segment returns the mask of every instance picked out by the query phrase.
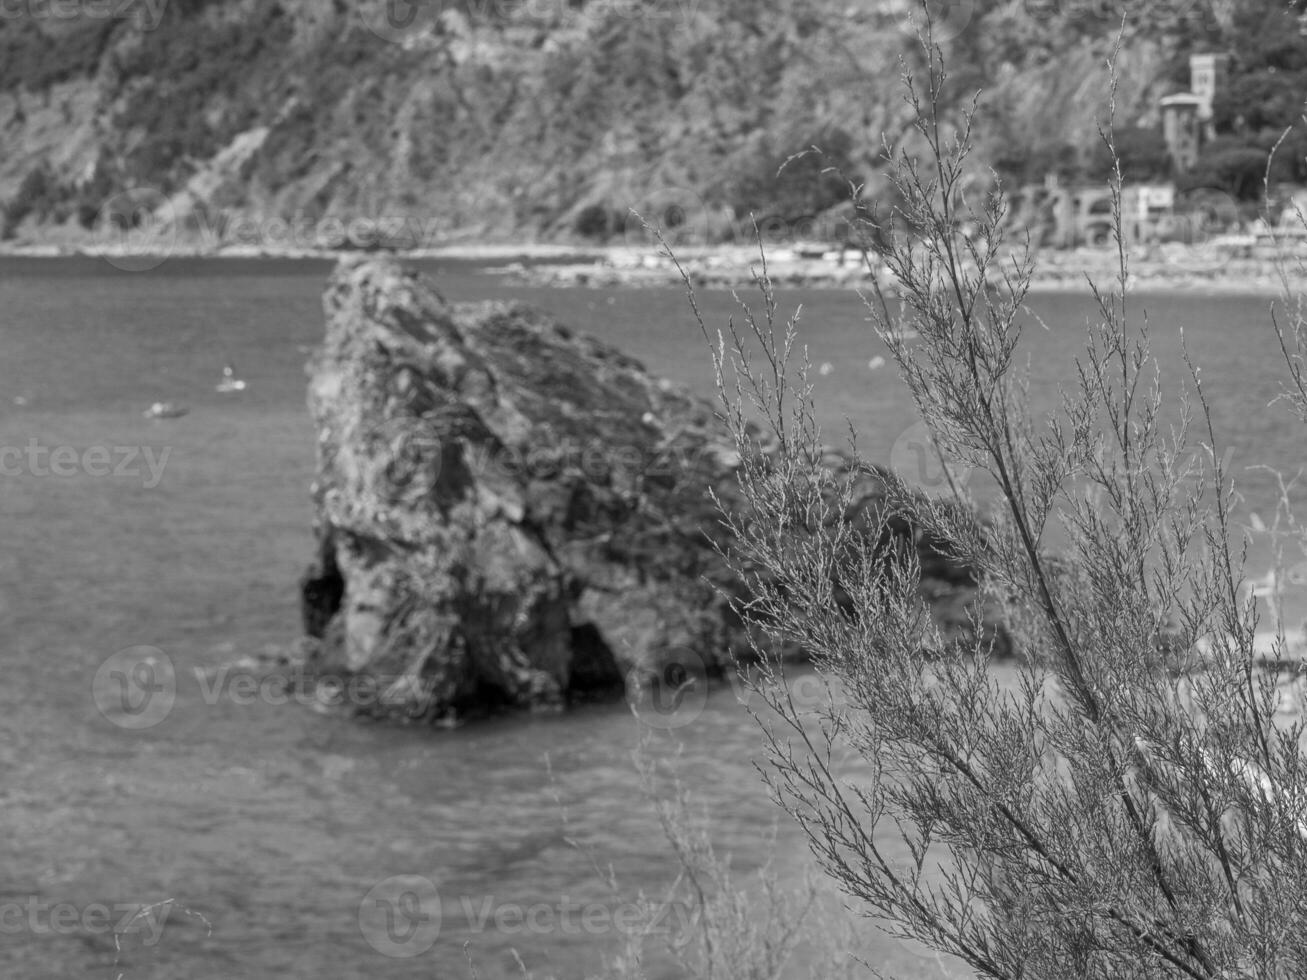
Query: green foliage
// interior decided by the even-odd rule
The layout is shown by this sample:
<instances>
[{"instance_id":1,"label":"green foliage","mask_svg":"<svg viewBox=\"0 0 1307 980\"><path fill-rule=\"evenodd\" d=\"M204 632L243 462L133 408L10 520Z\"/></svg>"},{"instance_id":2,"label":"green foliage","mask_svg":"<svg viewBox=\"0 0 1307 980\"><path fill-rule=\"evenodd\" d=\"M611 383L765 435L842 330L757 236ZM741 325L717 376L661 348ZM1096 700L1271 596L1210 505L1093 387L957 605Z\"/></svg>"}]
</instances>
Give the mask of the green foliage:
<instances>
[{"instance_id":1,"label":"green foliage","mask_svg":"<svg viewBox=\"0 0 1307 980\"><path fill-rule=\"evenodd\" d=\"M616 231L620 231L624 224L607 206L600 204L592 204L582 209L576 216L573 227L576 234L584 238L604 240Z\"/></svg>"},{"instance_id":2,"label":"green foliage","mask_svg":"<svg viewBox=\"0 0 1307 980\"><path fill-rule=\"evenodd\" d=\"M126 170L130 181L170 188L175 185L187 160L207 158L257 118L259 77L251 74L249 66L267 64L267 56L289 42L293 29L279 3L260 4L252 18L211 23L202 13L218 0L195 0L173 8L157 30L143 34L137 44L117 59L118 78L126 93L126 105L114 121L117 126L142 136L127 157Z\"/></svg>"},{"instance_id":3,"label":"green foliage","mask_svg":"<svg viewBox=\"0 0 1307 980\"><path fill-rule=\"evenodd\" d=\"M67 189L61 186L48 166L41 164L28 172L15 195L4 209L3 219L0 223L0 238L7 239L12 238L18 226L30 216L40 220L57 214L59 206L69 197Z\"/></svg>"},{"instance_id":4,"label":"green foliage","mask_svg":"<svg viewBox=\"0 0 1307 980\"><path fill-rule=\"evenodd\" d=\"M32 21L25 19L0 17L0 91L25 90L29 92L43 91L56 84L93 75L121 24L111 18L82 18L48 31Z\"/></svg>"},{"instance_id":5,"label":"green foliage","mask_svg":"<svg viewBox=\"0 0 1307 980\"><path fill-rule=\"evenodd\" d=\"M1025 248L1004 242L1005 201L998 195L967 203L969 138L940 134L942 66L936 61L925 79L908 88L917 140L894 156L904 218L883 255L899 302L896 314L878 284L867 307L946 469L981 473L996 491L995 507L982 518L963 485L934 497L886 473L887 506L876 516L858 512L867 461L834 469L823 441L798 314L783 321L771 282L759 277L760 306L732 319L718 342L699 321L714 356L722 413L735 436L744 509L722 514L735 539L734 565L751 590L739 613L774 645L799 644L843 696L809 710L797 703L778 666L763 685L778 722L763 718L775 798L796 818L827 873L889 931L963 960L976 976L999 980L1226 980L1237 977L1291 980L1307 975L1307 754L1307 717L1281 711L1281 694L1299 675L1282 631L1261 650L1255 606L1244 597L1241 536L1230 511L1237 496L1214 439L1215 426L1197 367L1167 380L1151 351L1147 317L1134 310L1124 255L1113 282L1092 285L1097 314L1085 328L1084 349L1066 354L1074 378L1055 413L1033 413L1020 347L1034 262ZM979 575L1027 659L1004 679L994 671L992 639L982 632L949 647L925 604L917 555L884 532L903 521ZM1288 295L1286 308L1300 311L1279 334L1291 380L1286 393L1307 420L1301 296Z\"/></svg>"},{"instance_id":6,"label":"green foliage","mask_svg":"<svg viewBox=\"0 0 1307 980\"><path fill-rule=\"evenodd\" d=\"M1249 146L1237 137L1221 137L1204 147L1197 166L1177 180L1177 186L1182 192L1200 188L1218 190L1240 201L1258 201L1264 196L1265 184L1269 155L1269 151ZM1288 165L1288 159L1276 158L1281 165Z\"/></svg>"},{"instance_id":7,"label":"green foliage","mask_svg":"<svg viewBox=\"0 0 1307 980\"><path fill-rule=\"evenodd\" d=\"M1235 7L1231 28L1224 39L1230 53L1236 60L1235 71L1248 72L1259 70L1296 71L1307 67L1307 38L1302 34L1303 19L1307 6L1300 0L1246 0Z\"/></svg>"},{"instance_id":8,"label":"green foliage","mask_svg":"<svg viewBox=\"0 0 1307 980\"><path fill-rule=\"evenodd\" d=\"M79 225L88 230L94 227L106 203L117 192L118 186L111 169L103 160L99 160L90 179L75 189L73 207L73 213Z\"/></svg>"},{"instance_id":9,"label":"green foliage","mask_svg":"<svg viewBox=\"0 0 1307 980\"><path fill-rule=\"evenodd\" d=\"M1257 66L1232 77L1227 88L1219 93L1214 103L1215 120L1219 130L1244 134L1263 140L1277 138L1284 128L1295 123L1302 115L1304 86L1307 82L1307 68L1285 70Z\"/></svg>"},{"instance_id":10,"label":"green foliage","mask_svg":"<svg viewBox=\"0 0 1307 980\"><path fill-rule=\"evenodd\" d=\"M1157 128L1125 127L1115 131L1114 142L1123 180L1130 182L1145 182L1166 179L1170 174L1172 165L1168 148L1161 132ZM1106 145L1100 140L1093 152L1089 173L1091 179L1100 182L1109 179L1113 171L1113 157Z\"/></svg>"},{"instance_id":11,"label":"green foliage","mask_svg":"<svg viewBox=\"0 0 1307 980\"><path fill-rule=\"evenodd\" d=\"M893 87L901 56L910 70L920 65L902 16L879 4L850 6L837 0L708 0L656 3L489 4L473 0L442 5L452 16L410 49L368 32L350 3L323 4L309 30L276 2L244 5L233 0L174 0L155 31L142 32L128 19L84 19L61 26L0 18L0 87L48 92L52 83L101 72L95 98L118 113L100 137L116 183L173 189L245 128L267 125L271 134L241 182L251 200L289 200L294 211L348 211L364 198L437 211L454 226L465 220L600 238L606 231L594 212L577 228L579 209L597 203L617 217L659 189L687 189L717 214L733 209L743 229L751 211L765 222L793 223L843 199L844 181L819 172L826 163L882 189L879 132L903 124ZM1101 4L979 2L966 5L969 24L948 42L956 83L941 113L953 121L974 90L1001 91L976 156L1013 185L1040 181L1050 171L1069 181L1100 177L1093 127L1065 110L1084 96L1035 70L1090 51L1106 51L1121 13ZM1124 8L1137 16L1125 43L1146 39L1177 75L1189 51L1230 48L1237 57L1217 117L1223 130L1264 150L1295 115L1307 81L1296 18L1272 0L1256 0L1225 39L1214 37L1207 0L1130 1ZM1155 141L1122 150L1132 180L1162 175ZM1128 89L1137 92L1154 83L1158 65L1135 59ZM1307 178L1307 138L1285 150L1293 165L1286 175ZM1031 78L1052 91L1048 104L1030 105ZM786 158L816 143L827 158L803 157L780 169Z\"/></svg>"},{"instance_id":12,"label":"green foliage","mask_svg":"<svg viewBox=\"0 0 1307 980\"><path fill-rule=\"evenodd\" d=\"M834 128L828 132L807 140L797 141L785 151L761 155L755 169L738 180L730 202L741 218L753 215L760 225L778 221L791 225L805 218L812 217L848 199L850 182L862 179L852 158L853 141L845 130Z\"/></svg>"},{"instance_id":13,"label":"green foliage","mask_svg":"<svg viewBox=\"0 0 1307 980\"><path fill-rule=\"evenodd\" d=\"M1084 180L1085 170L1080 149L1070 143L1041 143L1026 149L1006 139L1001 143L993 162L994 169L1009 186L1019 186L1043 181L1050 174L1069 184Z\"/></svg>"},{"instance_id":14,"label":"green foliage","mask_svg":"<svg viewBox=\"0 0 1307 980\"><path fill-rule=\"evenodd\" d=\"M1307 90L1307 38L1303 31L1306 6L1301 2L1286 3L1282 0L1254 0L1238 5L1231 28L1222 42L1231 57L1228 84L1218 91L1214 104L1214 120L1218 133L1235 138L1245 150L1262 150L1264 168L1266 155L1287 128L1295 126L1301 130L1304 94ZM1254 193L1243 173L1252 166L1253 153L1236 154L1234 144L1227 142L1205 154L1204 168L1215 172L1224 183L1242 188L1241 198ZM1300 132L1283 150L1280 177L1297 181L1307 180L1307 144Z\"/></svg>"}]
</instances>

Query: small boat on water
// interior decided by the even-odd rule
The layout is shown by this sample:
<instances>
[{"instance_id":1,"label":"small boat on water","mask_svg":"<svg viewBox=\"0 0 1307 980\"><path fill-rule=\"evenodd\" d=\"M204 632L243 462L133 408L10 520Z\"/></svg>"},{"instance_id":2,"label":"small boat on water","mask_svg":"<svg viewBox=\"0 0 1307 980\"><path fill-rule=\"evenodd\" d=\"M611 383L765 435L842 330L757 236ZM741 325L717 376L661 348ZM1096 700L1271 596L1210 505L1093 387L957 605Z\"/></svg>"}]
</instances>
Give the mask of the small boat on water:
<instances>
[{"instance_id":1,"label":"small boat on water","mask_svg":"<svg viewBox=\"0 0 1307 980\"><path fill-rule=\"evenodd\" d=\"M177 418L188 414L189 408L170 402L155 402L141 414L148 418L161 419Z\"/></svg>"},{"instance_id":2,"label":"small boat on water","mask_svg":"<svg viewBox=\"0 0 1307 980\"><path fill-rule=\"evenodd\" d=\"M245 381L236 377L234 367L229 363L224 366L222 380L215 386L215 390L221 393L231 393L245 390L247 386Z\"/></svg>"}]
</instances>

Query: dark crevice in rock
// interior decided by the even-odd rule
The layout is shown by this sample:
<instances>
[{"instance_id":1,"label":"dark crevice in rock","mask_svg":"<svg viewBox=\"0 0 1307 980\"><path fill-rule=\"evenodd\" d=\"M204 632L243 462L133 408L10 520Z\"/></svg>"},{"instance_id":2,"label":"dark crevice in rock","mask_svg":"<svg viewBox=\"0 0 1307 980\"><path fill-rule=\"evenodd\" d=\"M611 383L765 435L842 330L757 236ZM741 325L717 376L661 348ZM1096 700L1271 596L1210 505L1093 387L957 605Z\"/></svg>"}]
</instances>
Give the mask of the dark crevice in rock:
<instances>
[{"instance_id":1,"label":"dark crevice in rock","mask_svg":"<svg viewBox=\"0 0 1307 980\"><path fill-rule=\"evenodd\" d=\"M318 639L323 638L328 625L340 608L345 586L344 580L336 563L333 535L327 530L319 534L319 550L316 558L303 575L300 582L301 612L304 631L308 636Z\"/></svg>"},{"instance_id":2,"label":"dark crevice in rock","mask_svg":"<svg viewBox=\"0 0 1307 980\"><path fill-rule=\"evenodd\" d=\"M620 693L625 687L626 679L618 664L615 654L608 646L599 630L592 623L583 623L572 628L572 646L573 654L568 692L570 701L581 701L607 698Z\"/></svg>"}]
</instances>

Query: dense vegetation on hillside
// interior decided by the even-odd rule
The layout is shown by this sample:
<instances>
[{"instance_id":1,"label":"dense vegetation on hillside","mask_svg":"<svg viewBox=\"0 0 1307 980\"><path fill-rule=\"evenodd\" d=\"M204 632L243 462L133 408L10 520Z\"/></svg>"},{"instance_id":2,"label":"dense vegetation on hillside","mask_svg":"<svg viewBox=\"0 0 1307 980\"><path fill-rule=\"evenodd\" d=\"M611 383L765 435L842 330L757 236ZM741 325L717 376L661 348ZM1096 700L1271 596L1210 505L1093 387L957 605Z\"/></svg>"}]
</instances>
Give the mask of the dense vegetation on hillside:
<instances>
[{"instance_id":1,"label":"dense vegetation on hillside","mask_svg":"<svg viewBox=\"0 0 1307 980\"><path fill-rule=\"evenodd\" d=\"M1275 176L1282 180L1307 181L1307 127L1303 126L1304 99L1307 95L1307 29L1304 25L1307 1L1241 4L1223 41L1231 59L1228 87L1218 94L1214 107L1219 137L1205 148L1198 171L1188 179L1195 184L1220 187L1245 200L1261 194L1268 155L1288 127L1296 126L1275 156Z\"/></svg>"},{"instance_id":2,"label":"dense vegetation on hillside","mask_svg":"<svg viewBox=\"0 0 1307 980\"><path fill-rule=\"evenodd\" d=\"M193 228L221 235L237 214L302 223L418 216L421 235L608 237L622 232L629 208L686 223L688 233L719 238L740 234L750 216L788 226L841 207L847 186L820 171L828 164L867 184L869 199L884 195L880 134L900 135L906 116L896 91L901 59L917 58L905 3L772 0L548 0L504 4L475 0L419 7L412 26L388 24L380 0L167 0L157 26L146 18L0 19L0 196L7 235L73 234L97 224L105 201L124 188L147 187L172 198L175 212ZM1039 180L1050 171L1071 179L1102 178L1095 124L1106 104L1105 61L1118 25L1119 5L976 0L966 24L942 21L957 91L986 88L991 109L981 154L1010 185ZM1133 1L1119 68L1122 151L1129 176L1160 177L1169 165L1157 131L1156 99L1186 85L1189 52L1228 49L1234 56L1230 89L1217 108L1223 138L1211 147L1198 181L1242 191L1249 166L1300 112L1307 53L1297 11L1280 0L1253 0L1234 9L1222 0ZM1301 142L1282 166L1285 177L1303 178ZM827 157L805 157L778 171L787 158L816 143Z\"/></svg>"}]
</instances>

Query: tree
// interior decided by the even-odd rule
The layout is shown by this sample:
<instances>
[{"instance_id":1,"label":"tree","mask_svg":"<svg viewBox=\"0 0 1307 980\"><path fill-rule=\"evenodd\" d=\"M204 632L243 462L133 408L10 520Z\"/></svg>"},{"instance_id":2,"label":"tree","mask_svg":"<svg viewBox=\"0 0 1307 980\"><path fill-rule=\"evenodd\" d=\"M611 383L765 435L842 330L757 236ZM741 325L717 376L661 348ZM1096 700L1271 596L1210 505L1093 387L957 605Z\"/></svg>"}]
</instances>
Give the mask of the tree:
<instances>
[{"instance_id":1,"label":"tree","mask_svg":"<svg viewBox=\"0 0 1307 980\"><path fill-rule=\"evenodd\" d=\"M1218 132L1241 140L1243 147L1269 151L1287 128L1300 124L1303 111L1303 92L1307 82L1307 36L1303 34L1304 3L1279 0L1252 0L1236 7L1233 21L1223 43L1231 58L1228 82L1218 89L1214 102L1214 123ZM1307 179L1307 164L1303 160L1301 137L1296 137L1297 146L1285 147L1280 157L1284 177L1295 180ZM1228 165L1235 163L1232 157L1224 162Z\"/></svg>"},{"instance_id":2,"label":"tree","mask_svg":"<svg viewBox=\"0 0 1307 980\"><path fill-rule=\"evenodd\" d=\"M733 201L736 212L742 215L753 215L760 223L775 218L787 223L813 216L846 200L848 195L848 182L856 173L851 158L852 140L844 130L836 130L799 143L787 151L764 156L754 172L739 179Z\"/></svg>"},{"instance_id":3,"label":"tree","mask_svg":"<svg viewBox=\"0 0 1307 980\"><path fill-rule=\"evenodd\" d=\"M978 976L994 978L1294 978L1307 975L1307 777L1302 720L1276 721L1284 635L1264 663L1258 656L1254 608L1240 599L1242 571L1231 529L1232 488L1217 452L1200 373L1192 368L1180 398L1178 428L1164 421L1165 390L1149 350L1147 326L1127 296L1128 262L1118 221L1119 277L1092 290L1100 313L1078 361L1079 383L1055 418L1034 418L1026 406L1017 350L1033 261L1019 246L1009 257L1003 239L1006 202L996 190L967 218L981 229L967 239L957 232L971 146L970 118L947 132L937 112L947 76L933 48L924 79L908 83L916 133L929 149L923 157L897 154L894 175L904 201L882 259L896 278L904 313L895 317L878 289L869 307L944 461L979 468L997 487L1000 511L983 521L961 489L931 497L891 477L884 520L904 520L983 573L986 592L1002 603L1026 658L1007 687L991 674L991 645L981 632L941 658L922 653L946 648L920 596L915 555L876 525L849 519L862 461L838 473L828 468L796 316L783 323L764 267L758 282L763 305L714 341L720 400L740 454L744 515L723 517L735 535L732 559L753 590L740 615L774 640L800 643L841 693L811 717L791 700L779 665L760 684L778 720L764 721L773 793L800 823L825 870L890 930L962 959ZM1302 331L1285 327L1284 349L1301 395ZM1067 542L1059 560L1044 550L1053 527ZM910 858L893 860L886 836L898 835ZM1120 172L1113 181L1114 211L1120 212Z\"/></svg>"},{"instance_id":4,"label":"tree","mask_svg":"<svg viewBox=\"0 0 1307 980\"><path fill-rule=\"evenodd\" d=\"M19 225L30 216L40 219L44 219L65 196L65 190L59 184L47 163L43 161L27 173L14 197L4 209L3 219L0 223L0 238L11 239Z\"/></svg>"},{"instance_id":5,"label":"tree","mask_svg":"<svg viewBox=\"0 0 1307 980\"><path fill-rule=\"evenodd\" d=\"M1270 152L1248 146L1236 138L1224 137L1217 140L1204 149L1195 168L1178 181L1179 188L1185 191L1202 188L1218 190L1241 201L1256 201L1262 196Z\"/></svg>"},{"instance_id":6,"label":"tree","mask_svg":"<svg viewBox=\"0 0 1307 980\"><path fill-rule=\"evenodd\" d=\"M1285 71L1272 68L1259 68L1233 77L1227 88L1218 92L1213 104L1215 122L1220 131L1254 137L1261 136L1272 141L1287 127L1299 121L1303 110L1303 86L1307 81L1307 68Z\"/></svg>"},{"instance_id":7,"label":"tree","mask_svg":"<svg viewBox=\"0 0 1307 980\"><path fill-rule=\"evenodd\" d=\"M1129 182L1143 182L1165 179L1171 172L1170 153L1165 140L1160 131L1153 127L1129 127L1116 132L1114 141L1116 157L1112 157L1112 151L1104 144L1096 144L1090 169L1092 178L1098 182L1108 179L1119 162L1122 179Z\"/></svg>"},{"instance_id":8,"label":"tree","mask_svg":"<svg viewBox=\"0 0 1307 980\"><path fill-rule=\"evenodd\" d=\"M1065 181L1074 182L1083 179L1084 171L1077 148L1072 144L1061 142L1038 144L1027 149L1020 147L1009 141L1004 141L999 154L994 161L994 167L997 172L1019 185L1043 180L1047 175L1052 174Z\"/></svg>"}]
</instances>

